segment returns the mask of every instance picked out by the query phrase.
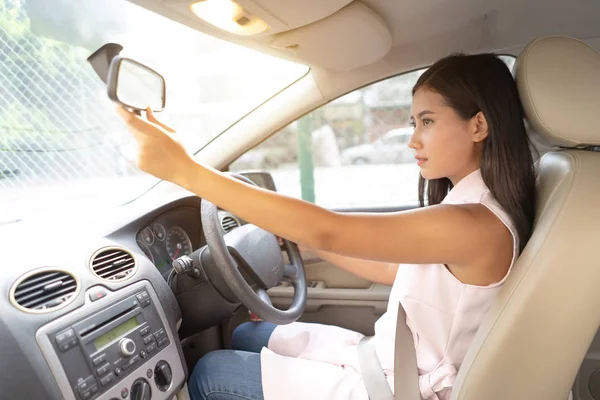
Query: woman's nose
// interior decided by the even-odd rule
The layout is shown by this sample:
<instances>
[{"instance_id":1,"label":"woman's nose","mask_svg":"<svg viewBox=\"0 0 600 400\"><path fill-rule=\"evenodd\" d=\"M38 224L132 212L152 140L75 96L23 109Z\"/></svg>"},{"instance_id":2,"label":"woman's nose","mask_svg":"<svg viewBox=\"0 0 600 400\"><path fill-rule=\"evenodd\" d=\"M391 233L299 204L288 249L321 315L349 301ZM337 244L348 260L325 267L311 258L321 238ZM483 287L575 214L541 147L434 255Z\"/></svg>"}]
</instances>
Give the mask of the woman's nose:
<instances>
[{"instance_id":1,"label":"woman's nose","mask_svg":"<svg viewBox=\"0 0 600 400\"><path fill-rule=\"evenodd\" d=\"M408 143L408 147L414 150L417 150L421 148L422 147L418 134L418 129L415 129L415 130L411 136Z\"/></svg>"}]
</instances>

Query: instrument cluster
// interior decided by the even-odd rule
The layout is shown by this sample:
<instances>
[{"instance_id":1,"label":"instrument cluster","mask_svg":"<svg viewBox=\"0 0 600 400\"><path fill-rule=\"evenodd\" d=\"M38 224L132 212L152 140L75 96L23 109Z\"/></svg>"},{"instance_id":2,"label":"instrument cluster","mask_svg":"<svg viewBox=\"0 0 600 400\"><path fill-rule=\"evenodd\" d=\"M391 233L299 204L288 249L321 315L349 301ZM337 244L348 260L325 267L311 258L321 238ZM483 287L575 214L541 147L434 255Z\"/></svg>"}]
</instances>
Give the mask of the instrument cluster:
<instances>
[{"instance_id":1,"label":"instrument cluster","mask_svg":"<svg viewBox=\"0 0 600 400\"><path fill-rule=\"evenodd\" d=\"M173 260L184 255L189 255L195 250L201 247L201 228L200 215L198 210L191 207L185 207L176 209L162 215L141 228L136 235L136 241L138 245L143 252L157 268L166 279L171 270L171 264Z\"/></svg>"}]
</instances>

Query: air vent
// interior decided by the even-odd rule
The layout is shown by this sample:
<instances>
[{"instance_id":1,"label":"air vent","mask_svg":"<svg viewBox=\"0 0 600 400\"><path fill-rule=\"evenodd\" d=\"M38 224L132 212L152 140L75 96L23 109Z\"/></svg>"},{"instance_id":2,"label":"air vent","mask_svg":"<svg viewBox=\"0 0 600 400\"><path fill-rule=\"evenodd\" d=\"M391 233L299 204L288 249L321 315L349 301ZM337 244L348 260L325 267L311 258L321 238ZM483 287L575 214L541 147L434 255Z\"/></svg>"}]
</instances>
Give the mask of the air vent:
<instances>
[{"instance_id":1,"label":"air vent","mask_svg":"<svg viewBox=\"0 0 600 400\"><path fill-rule=\"evenodd\" d=\"M229 215L227 215L221 218L221 225L224 232L227 233L236 228L240 226L240 224L238 220L234 217Z\"/></svg>"},{"instance_id":2,"label":"air vent","mask_svg":"<svg viewBox=\"0 0 600 400\"><path fill-rule=\"evenodd\" d=\"M73 275L59 270L46 270L44 271L37 271L21 280L14 286L14 292L11 292L11 299L14 305L24 310L36 313L49 312L53 310L67 305L70 301L74 299L78 288L78 283Z\"/></svg>"},{"instance_id":3,"label":"air vent","mask_svg":"<svg viewBox=\"0 0 600 400\"><path fill-rule=\"evenodd\" d=\"M127 279L132 276L136 268L136 262L131 253L119 248L106 248L97 252L91 259L91 269L97 276L105 280L112 281L121 281Z\"/></svg>"}]
</instances>

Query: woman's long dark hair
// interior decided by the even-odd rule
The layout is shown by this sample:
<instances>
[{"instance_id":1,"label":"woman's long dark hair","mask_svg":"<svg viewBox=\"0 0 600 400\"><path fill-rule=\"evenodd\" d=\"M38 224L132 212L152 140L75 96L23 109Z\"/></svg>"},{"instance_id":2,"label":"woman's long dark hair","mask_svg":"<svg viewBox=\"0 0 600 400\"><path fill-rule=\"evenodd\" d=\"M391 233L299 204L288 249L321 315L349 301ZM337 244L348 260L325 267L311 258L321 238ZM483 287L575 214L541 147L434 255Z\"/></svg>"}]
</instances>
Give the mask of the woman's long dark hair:
<instances>
[{"instance_id":1,"label":"woman's long dark hair","mask_svg":"<svg viewBox=\"0 0 600 400\"><path fill-rule=\"evenodd\" d=\"M482 111L488 123L488 136L482 144L481 171L483 180L495 198L512 219L516 227L520 244L521 251L531 235L535 209L535 182L536 178L531 145L524 124L522 107L515 82L506 64L493 54L483 54L471 55L455 54L438 61L420 76L413 89L413 96L419 88L425 87L441 95L448 106L452 107L465 121ZM424 194L427 193L427 205L440 204L453 185L448 178L426 180L421 176L419 182L419 202L421 207L425 206Z\"/></svg>"}]
</instances>

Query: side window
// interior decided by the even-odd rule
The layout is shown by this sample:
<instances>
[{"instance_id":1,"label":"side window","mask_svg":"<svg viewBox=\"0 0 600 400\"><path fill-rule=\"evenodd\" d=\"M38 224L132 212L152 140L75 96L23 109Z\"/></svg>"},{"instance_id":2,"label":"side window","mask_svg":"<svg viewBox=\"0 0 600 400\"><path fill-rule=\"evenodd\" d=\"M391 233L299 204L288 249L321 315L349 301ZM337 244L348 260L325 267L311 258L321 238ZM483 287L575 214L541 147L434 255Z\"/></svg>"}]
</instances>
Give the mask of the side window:
<instances>
[{"instance_id":1,"label":"side window","mask_svg":"<svg viewBox=\"0 0 600 400\"><path fill-rule=\"evenodd\" d=\"M272 175L279 192L329 207L377 206L413 204L419 199L417 192L419 173L413 151L407 146L412 132L409 121L412 98L412 88L424 69L390 78L352 92L329 103L287 126L258 146L247 152L230 165L231 172L252 169L268 170ZM502 56L503 60L511 67L515 58Z\"/></svg>"},{"instance_id":2,"label":"side window","mask_svg":"<svg viewBox=\"0 0 600 400\"><path fill-rule=\"evenodd\" d=\"M417 71L391 78L352 92L329 103L287 126L253 149L243 155L229 166L232 171L255 169L267 170L272 174L278 191L284 194L307 200L328 207L395 205L416 202L417 196L418 168L415 163L413 152L407 147L412 129L409 125L412 87L422 72Z\"/></svg>"},{"instance_id":3,"label":"side window","mask_svg":"<svg viewBox=\"0 0 600 400\"><path fill-rule=\"evenodd\" d=\"M419 171L415 163L413 152L407 147L412 129L409 125L412 87L423 71L416 71L391 78L354 91L327 104L287 126L253 149L243 155L229 166L232 171L255 169L267 170L272 174L278 191L284 194L311 201L326 207L340 207L386 205L396 205L416 202Z\"/></svg>"}]
</instances>

